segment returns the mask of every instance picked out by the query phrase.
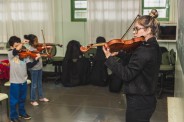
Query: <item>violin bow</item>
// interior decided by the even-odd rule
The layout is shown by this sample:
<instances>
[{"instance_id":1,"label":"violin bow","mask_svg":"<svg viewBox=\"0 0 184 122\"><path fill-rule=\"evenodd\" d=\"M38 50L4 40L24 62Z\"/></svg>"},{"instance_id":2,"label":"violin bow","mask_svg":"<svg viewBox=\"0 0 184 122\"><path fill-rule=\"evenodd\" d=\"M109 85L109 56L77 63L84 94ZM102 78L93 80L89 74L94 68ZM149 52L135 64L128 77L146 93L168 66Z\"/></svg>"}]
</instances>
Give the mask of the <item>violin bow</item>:
<instances>
[{"instance_id":1,"label":"violin bow","mask_svg":"<svg viewBox=\"0 0 184 122\"><path fill-rule=\"evenodd\" d=\"M141 15L138 14L133 21L125 33L121 38L122 40L129 31L132 26L135 22L137 18L141 16Z\"/></svg>"},{"instance_id":2,"label":"violin bow","mask_svg":"<svg viewBox=\"0 0 184 122\"><path fill-rule=\"evenodd\" d=\"M49 55L46 45L44 34L42 29L41 32L42 30L42 34L44 43L45 51L46 49L46 54Z\"/></svg>"}]
</instances>

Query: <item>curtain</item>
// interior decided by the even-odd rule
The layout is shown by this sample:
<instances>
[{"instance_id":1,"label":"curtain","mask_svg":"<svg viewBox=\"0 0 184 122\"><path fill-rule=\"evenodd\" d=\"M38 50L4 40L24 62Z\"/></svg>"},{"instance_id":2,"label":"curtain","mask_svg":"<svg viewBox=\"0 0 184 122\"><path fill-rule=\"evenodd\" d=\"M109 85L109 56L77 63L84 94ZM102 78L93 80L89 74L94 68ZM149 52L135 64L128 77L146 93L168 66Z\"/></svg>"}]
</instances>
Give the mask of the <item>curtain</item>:
<instances>
[{"instance_id":1,"label":"curtain","mask_svg":"<svg viewBox=\"0 0 184 122\"><path fill-rule=\"evenodd\" d=\"M10 37L11 36L15 35L23 39L24 35L27 34L34 34L38 37L39 41L39 42L43 42L43 36L41 30L43 30L46 42L54 42L55 33L54 30L54 9L54 5L53 0L1 0L0 3L0 42L2 42L6 43Z\"/></svg>"},{"instance_id":2,"label":"curtain","mask_svg":"<svg viewBox=\"0 0 184 122\"><path fill-rule=\"evenodd\" d=\"M178 15L177 10L177 0L171 0L169 1L170 3L169 2L170 8L170 23L177 23L178 19L177 21L178 16L177 13Z\"/></svg>"},{"instance_id":3,"label":"curtain","mask_svg":"<svg viewBox=\"0 0 184 122\"><path fill-rule=\"evenodd\" d=\"M88 4L87 11L87 35L88 42L93 43L94 43L96 39L98 36L102 36L106 38L106 41L108 41L112 39L116 39L117 37L119 40L129 27L135 18L140 13L141 4L141 0L87 0ZM133 38L132 35L132 30L130 30L130 31L124 39L129 39Z\"/></svg>"}]
</instances>

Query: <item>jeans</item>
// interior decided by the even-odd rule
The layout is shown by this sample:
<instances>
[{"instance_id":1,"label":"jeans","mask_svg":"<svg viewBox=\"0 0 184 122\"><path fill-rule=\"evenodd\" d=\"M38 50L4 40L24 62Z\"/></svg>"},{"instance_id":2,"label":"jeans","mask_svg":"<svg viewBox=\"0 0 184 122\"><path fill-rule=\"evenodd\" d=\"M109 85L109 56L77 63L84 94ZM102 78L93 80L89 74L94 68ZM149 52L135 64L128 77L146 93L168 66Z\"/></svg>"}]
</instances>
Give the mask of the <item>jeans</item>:
<instances>
[{"instance_id":1,"label":"jeans","mask_svg":"<svg viewBox=\"0 0 184 122\"><path fill-rule=\"evenodd\" d=\"M26 115L25 106L26 97L27 93L27 82L20 84L11 83L10 88L10 119L14 119L18 118L18 113L19 115ZM18 104L18 112L17 114L17 108L16 108L17 106Z\"/></svg>"},{"instance_id":2,"label":"jeans","mask_svg":"<svg viewBox=\"0 0 184 122\"><path fill-rule=\"evenodd\" d=\"M31 99L30 97L31 101L36 101L37 97L37 89L38 91L38 97L39 99L43 98L42 85L42 70L30 70L32 83L31 84Z\"/></svg>"},{"instance_id":3,"label":"jeans","mask_svg":"<svg viewBox=\"0 0 184 122\"><path fill-rule=\"evenodd\" d=\"M152 115L155 110L157 101L156 100L155 96L153 95L148 96L144 95L146 96L140 95L126 95L127 103L126 118L126 122L150 122L150 119Z\"/></svg>"}]
</instances>

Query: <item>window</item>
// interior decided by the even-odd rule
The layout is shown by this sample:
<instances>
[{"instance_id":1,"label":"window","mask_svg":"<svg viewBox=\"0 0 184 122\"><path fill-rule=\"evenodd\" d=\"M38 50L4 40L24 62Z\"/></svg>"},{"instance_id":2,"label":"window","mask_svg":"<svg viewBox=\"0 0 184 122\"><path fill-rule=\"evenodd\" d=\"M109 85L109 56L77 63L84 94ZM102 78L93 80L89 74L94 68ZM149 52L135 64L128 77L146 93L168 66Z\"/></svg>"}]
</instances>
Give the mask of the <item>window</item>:
<instances>
[{"instance_id":1,"label":"window","mask_svg":"<svg viewBox=\"0 0 184 122\"><path fill-rule=\"evenodd\" d=\"M158 40L176 40L176 29L177 29L176 25L166 25L162 24L160 27L160 30L158 36Z\"/></svg>"},{"instance_id":2,"label":"window","mask_svg":"<svg viewBox=\"0 0 184 122\"><path fill-rule=\"evenodd\" d=\"M169 0L142 0L143 6L143 7L142 11L143 15L148 15L151 10L153 9L157 9L157 10L159 14L158 19L161 21L169 21Z\"/></svg>"},{"instance_id":3,"label":"window","mask_svg":"<svg viewBox=\"0 0 184 122\"><path fill-rule=\"evenodd\" d=\"M71 0L71 21L82 21L83 22L87 20L87 0Z\"/></svg>"}]
</instances>

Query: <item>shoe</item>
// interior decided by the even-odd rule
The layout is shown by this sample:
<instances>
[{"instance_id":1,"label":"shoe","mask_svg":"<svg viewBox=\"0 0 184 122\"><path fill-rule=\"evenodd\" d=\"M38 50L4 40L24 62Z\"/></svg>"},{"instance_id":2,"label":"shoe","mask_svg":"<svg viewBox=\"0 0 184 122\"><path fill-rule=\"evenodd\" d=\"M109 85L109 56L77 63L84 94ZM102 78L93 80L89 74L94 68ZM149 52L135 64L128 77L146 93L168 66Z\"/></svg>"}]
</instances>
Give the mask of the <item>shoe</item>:
<instances>
[{"instance_id":1,"label":"shoe","mask_svg":"<svg viewBox=\"0 0 184 122\"><path fill-rule=\"evenodd\" d=\"M49 102L49 99L45 98L41 98L43 99L39 99L39 101L44 102Z\"/></svg>"},{"instance_id":2,"label":"shoe","mask_svg":"<svg viewBox=\"0 0 184 122\"><path fill-rule=\"evenodd\" d=\"M34 106L38 106L39 105L38 102L34 101L30 103Z\"/></svg>"},{"instance_id":3,"label":"shoe","mask_svg":"<svg viewBox=\"0 0 184 122\"><path fill-rule=\"evenodd\" d=\"M26 115L20 115L18 116L24 119L27 120L31 119L31 115L30 117L27 113Z\"/></svg>"},{"instance_id":4,"label":"shoe","mask_svg":"<svg viewBox=\"0 0 184 122\"><path fill-rule=\"evenodd\" d=\"M21 122L21 120L17 118L15 119L11 119L10 122Z\"/></svg>"}]
</instances>

